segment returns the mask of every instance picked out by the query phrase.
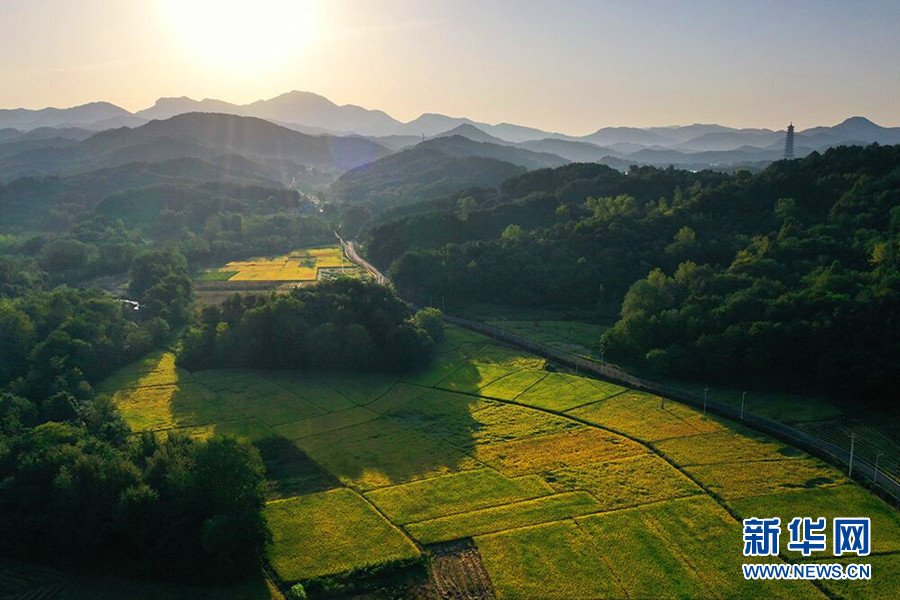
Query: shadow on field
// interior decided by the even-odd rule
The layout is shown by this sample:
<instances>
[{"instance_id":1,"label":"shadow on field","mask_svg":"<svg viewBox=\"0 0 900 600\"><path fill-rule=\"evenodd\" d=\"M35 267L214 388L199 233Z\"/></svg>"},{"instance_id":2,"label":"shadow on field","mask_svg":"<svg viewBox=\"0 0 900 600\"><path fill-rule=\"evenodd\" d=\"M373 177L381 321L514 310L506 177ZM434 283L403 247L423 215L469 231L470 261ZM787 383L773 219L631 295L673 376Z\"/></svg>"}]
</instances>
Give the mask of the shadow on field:
<instances>
[{"instance_id":1,"label":"shadow on field","mask_svg":"<svg viewBox=\"0 0 900 600\"><path fill-rule=\"evenodd\" d=\"M231 433L252 440L262 456L267 474L267 497L278 498L323 491L348 483L366 490L473 468L478 464L463 451L473 446L479 423L472 414L484 401L475 394L483 382L477 367L464 361L451 374L455 392L429 387L446 375L436 361L423 372L431 381L426 385L407 383L384 384L383 378L368 379L356 377L308 386L299 379L289 390L284 384L276 386L249 371L191 373L174 367L174 358L171 354L134 364L116 375L110 391L119 390L122 400L117 400L124 416L135 431L183 430L198 435ZM261 392L261 380L267 388L279 388Z\"/></svg>"},{"instance_id":2,"label":"shadow on field","mask_svg":"<svg viewBox=\"0 0 900 600\"><path fill-rule=\"evenodd\" d=\"M266 494L268 498L273 499L324 491L340 486L340 482L330 473L320 466L289 440L278 436L273 436L254 442L261 455L266 472Z\"/></svg>"}]
</instances>

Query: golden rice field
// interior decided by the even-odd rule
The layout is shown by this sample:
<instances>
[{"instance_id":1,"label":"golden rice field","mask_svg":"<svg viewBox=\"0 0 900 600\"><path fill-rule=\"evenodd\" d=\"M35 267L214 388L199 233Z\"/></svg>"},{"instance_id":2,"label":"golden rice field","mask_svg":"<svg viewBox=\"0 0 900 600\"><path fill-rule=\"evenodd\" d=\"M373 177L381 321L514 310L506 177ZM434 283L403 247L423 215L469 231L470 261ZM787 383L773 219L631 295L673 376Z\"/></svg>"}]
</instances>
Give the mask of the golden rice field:
<instances>
[{"instance_id":1,"label":"golden rice field","mask_svg":"<svg viewBox=\"0 0 900 600\"><path fill-rule=\"evenodd\" d=\"M244 261L232 261L220 268L207 271L201 275L201 280L208 281L253 282L306 282L320 280L323 269L345 270L347 275L360 276L359 269L350 260L345 257L340 246L323 247L299 250L286 255L270 258L261 258Z\"/></svg>"},{"instance_id":2,"label":"golden rice field","mask_svg":"<svg viewBox=\"0 0 900 600\"><path fill-rule=\"evenodd\" d=\"M433 545L468 540L490 581L489 593L501 599L630 597L795 598L880 598L896 589L900 547L900 518L897 511L826 464L780 442L683 405L593 379L546 370L544 360L452 326L428 370L403 376L225 370L190 373L176 368L172 354L157 353L118 372L103 384L134 431L184 431L195 436L229 433L249 438L259 447L267 470L269 501L265 513L274 535L267 562L283 584L429 555ZM740 517L871 516L873 524L872 582L746 582L741 575L742 546ZM803 559L787 552L773 561Z\"/></svg>"}]
</instances>

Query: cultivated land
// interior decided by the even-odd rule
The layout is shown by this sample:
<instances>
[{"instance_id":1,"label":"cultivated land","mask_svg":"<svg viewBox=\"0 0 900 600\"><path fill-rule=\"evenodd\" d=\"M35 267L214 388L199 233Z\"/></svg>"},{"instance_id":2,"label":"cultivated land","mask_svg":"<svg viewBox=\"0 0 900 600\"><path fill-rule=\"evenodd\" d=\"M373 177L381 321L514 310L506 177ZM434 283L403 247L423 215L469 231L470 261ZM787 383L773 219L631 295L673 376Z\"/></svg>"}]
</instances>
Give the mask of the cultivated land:
<instances>
[{"instance_id":1,"label":"cultivated land","mask_svg":"<svg viewBox=\"0 0 900 600\"><path fill-rule=\"evenodd\" d=\"M199 301L207 303L215 302L235 292L260 291L275 289L287 289L300 285L311 285L319 281L343 276L358 277L366 277L365 272L345 257L340 246L329 246L299 250L286 255L269 258L258 258L245 261L230 262L220 268L204 271L195 279L194 286Z\"/></svg>"},{"instance_id":2,"label":"cultivated land","mask_svg":"<svg viewBox=\"0 0 900 600\"><path fill-rule=\"evenodd\" d=\"M248 437L259 446L267 468L269 498L266 514L275 537L267 559L277 578L289 583L407 560L435 552L429 590L458 585L486 598L670 597L823 598L827 592L849 597L881 597L896 584L900 549L900 517L895 509L848 480L836 469L772 439L682 405L597 380L547 370L544 360L452 326L435 362L424 372L402 376L224 370L189 373L175 368L171 354L155 354L114 375L103 385L136 431L184 431L197 437L226 432ZM739 567L744 560L739 517L872 516L874 556L860 561L874 564L872 582L744 582ZM786 552L774 561L802 558Z\"/></svg>"}]
</instances>

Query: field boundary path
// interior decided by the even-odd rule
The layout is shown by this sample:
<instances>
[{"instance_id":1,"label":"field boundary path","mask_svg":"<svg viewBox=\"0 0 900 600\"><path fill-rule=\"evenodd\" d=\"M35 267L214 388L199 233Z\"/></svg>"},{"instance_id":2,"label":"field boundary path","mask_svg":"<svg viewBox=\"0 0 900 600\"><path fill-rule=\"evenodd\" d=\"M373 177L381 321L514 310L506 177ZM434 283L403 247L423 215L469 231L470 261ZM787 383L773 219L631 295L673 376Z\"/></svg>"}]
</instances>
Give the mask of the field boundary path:
<instances>
[{"instance_id":1,"label":"field boundary path","mask_svg":"<svg viewBox=\"0 0 900 600\"><path fill-rule=\"evenodd\" d=\"M578 372L586 372L635 389L652 393L723 417L784 441L850 471L852 462L852 478L876 489L896 506L900 506L900 483L894 477L867 461L851 454L850 450L783 423L695 394L632 375L618 368L580 357L484 323L443 314L445 321L488 336L573 368ZM335 231L337 237L349 258L372 275L379 284L389 285L391 281L376 268L358 254L354 242L345 240Z\"/></svg>"}]
</instances>

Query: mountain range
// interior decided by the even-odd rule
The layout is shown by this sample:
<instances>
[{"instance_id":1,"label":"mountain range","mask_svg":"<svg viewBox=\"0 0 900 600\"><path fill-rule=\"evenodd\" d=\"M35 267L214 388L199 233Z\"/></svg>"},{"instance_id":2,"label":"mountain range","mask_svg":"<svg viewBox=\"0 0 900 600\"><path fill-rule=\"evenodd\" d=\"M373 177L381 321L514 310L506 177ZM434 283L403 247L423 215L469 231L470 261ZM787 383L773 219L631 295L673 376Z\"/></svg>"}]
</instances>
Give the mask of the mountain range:
<instances>
[{"instance_id":1,"label":"mountain range","mask_svg":"<svg viewBox=\"0 0 900 600\"><path fill-rule=\"evenodd\" d=\"M309 183L311 187L326 185L346 171L390 155L392 150L364 138L304 134L261 119L221 114L187 113L164 120L154 120L135 128L123 127L92 133L85 138L68 130L69 136L49 137L45 134L31 139L27 134L0 144L0 178L12 179L23 176L70 175L136 163L155 163L178 159L197 159L217 164L238 162L268 178L288 184Z\"/></svg>"},{"instance_id":2,"label":"mountain range","mask_svg":"<svg viewBox=\"0 0 900 600\"><path fill-rule=\"evenodd\" d=\"M405 123L379 110L372 110L351 104L339 105L322 96L309 92L293 91L273 98L240 105L214 99L195 100L187 97L159 99L152 107L133 113L109 103L99 102L68 109L49 108L40 110L0 110L0 143L11 137L42 128L71 129L98 131L125 126L133 128L154 120L164 120L187 113L215 113L260 118L302 133L365 137L391 150L399 150L431 137L457 134L475 141L519 146L527 150L556 154L568 160L596 160L606 157L655 161L675 160L680 165L698 163L696 153L726 153L701 158L729 164L752 157L762 162L781 157L785 132L766 129L738 129L715 124L641 128L631 127L604 127L586 136L574 136L506 123L495 124L481 123L469 119L429 113ZM795 143L797 156L839 144L900 143L900 127L882 127L863 117L852 117L835 126L817 126L797 132Z\"/></svg>"}]
</instances>

